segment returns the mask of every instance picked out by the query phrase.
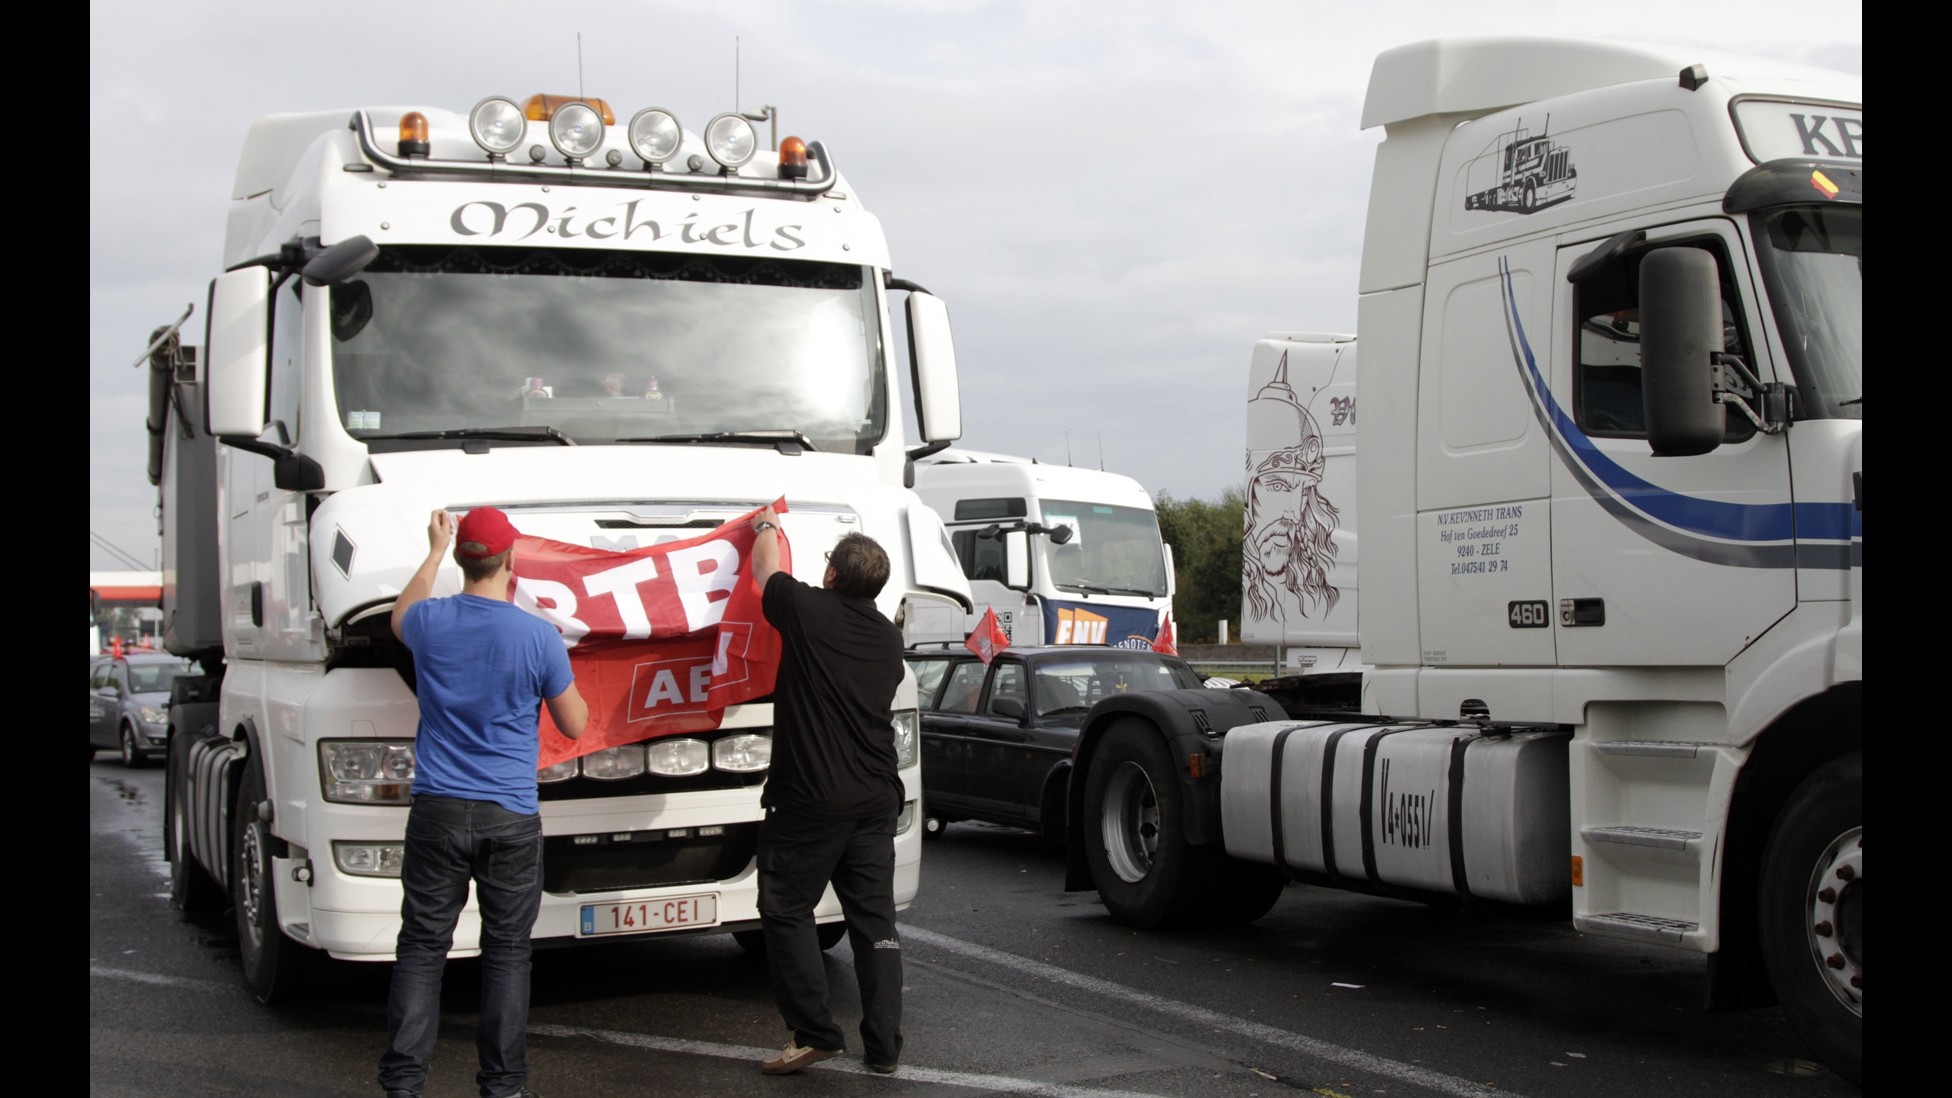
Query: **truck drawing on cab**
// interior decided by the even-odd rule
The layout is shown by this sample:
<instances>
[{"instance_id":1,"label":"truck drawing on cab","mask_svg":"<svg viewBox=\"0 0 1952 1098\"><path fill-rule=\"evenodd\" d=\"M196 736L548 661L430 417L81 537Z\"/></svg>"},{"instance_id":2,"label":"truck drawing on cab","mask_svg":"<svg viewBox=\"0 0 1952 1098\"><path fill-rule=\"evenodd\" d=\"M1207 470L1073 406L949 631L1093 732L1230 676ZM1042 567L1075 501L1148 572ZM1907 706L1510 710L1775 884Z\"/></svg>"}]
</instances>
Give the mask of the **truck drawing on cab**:
<instances>
[{"instance_id":1,"label":"truck drawing on cab","mask_svg":"<svg viewBox=\"0 0 1952 1098\"><path fill-rule=\"evenodd\" d=\"M1573 197L1577 176L1569 147L1556 143L1543 133L1536 135L1521 125L1494 137L1492 146L1465 167L1470 181L1464 200L1464 209L1528 213Z\"/></svg>"},{"instance_id":2,"label":"truck drawing on cab","mask_svg":"<svg viewBox=\"0 0 1952 1098\"><path fill-rule=\"evenodd\" d=\"M1103 701L1085 716L1068 791L1066 888L1094 889L1114 917L1138 927L1246 922L1266 913L1290 882L1567 916L1577 932L1703 954L1710 1010L1777 1004L1818 1059L1855 1082L1863 1072L1862 79L1785 62L1618 43L1500 38L1420 41L1377 56L1361 121L1379 127L1357 300L1360 372L1347 337L1273 335L1255 344L1248 390L1247 472L1256 479L1243 572L1243 624L1316 658L1252 689L1158 691ZM1481 217L1486 188L1467 170L1488 146L1513 150L1520 117L1548 117L1582 162L1582 184L1518 217ZM1321 411L1352 386L1346 437ZM1355 543L1337 540L1351 524L1361 537L1360 622L1355 622Z\"/></svg>"},{"instance_id":3,"label":"truck drawing on cab","mask_svg":"<svg viewBox=\"0 0 1952 1098\"><path fill-rule=\"evenodd\" d=\"M234 907L244 979L266 1003L302 995L318 959L391 960L401 907L399 876L418 718L411 658L389 629L390 607L424 555L425 515L494 504L524 533L596 554L691 540L783 496L795 575L818 584L824 550L847 532L866 532L887 548L892 568L880 608L943 598L966 608L969 591L937 516L908 489L907 429L934 448L960 436L959 393L946 307L921 287L893 276L883 231L820 142L789 137L766 153L743 116L726 112L695 132L657 108L618 120L605 100L540 95L523 102L491 95L464 113L430 107L353 108L263 117L250 128L237 168L222 256L213 258L201 349L184 345L179 320L151 336L150 477L160 491L165 646L204 670L177 681L169 712L164 845L178 906ZM546 765L538 775L546 871L534 938L572 944L620 933L730 933L750 949L760 943L754 849L771 749L772 703L764 696L726 706L715 728L677 732L646 714L641 737ZM905 803L895 842L895 899L905 908L919 887L921 775L912 677L893 702ZM562 615L576 598L637 613L674 578L641 571L548 596ZM687 615L715 624L737 553L694 568L706 580L681 594ZM645 678L691 684L671 705L701 705L709 653ZM905 294L911 362L891 363L891 302ZM846 931L831 896L816 912L826 946ZM476 954L479 920L464 911L452 954ZM896 368L913 377L914 423L900 403ZM433 593L457 592L460 572L449 562Z\"/></svg>"}]
</instances>

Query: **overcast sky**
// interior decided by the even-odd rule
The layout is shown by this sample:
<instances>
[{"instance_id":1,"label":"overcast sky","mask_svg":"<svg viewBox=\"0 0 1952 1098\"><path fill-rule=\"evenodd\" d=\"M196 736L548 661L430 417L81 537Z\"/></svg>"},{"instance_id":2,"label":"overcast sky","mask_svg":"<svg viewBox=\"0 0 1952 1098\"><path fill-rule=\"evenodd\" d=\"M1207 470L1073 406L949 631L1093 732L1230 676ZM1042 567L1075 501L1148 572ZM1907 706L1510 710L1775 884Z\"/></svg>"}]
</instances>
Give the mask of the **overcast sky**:
<instances>
[{"instance_id":1,"label":"overcast sky","mask_svg":"<svg viewBox=\"0 0 1952 1098\"><path fill-rule=\"evenodd\" d=\"M583 93L607 99L621 118L652 104L671 109L693 129L721 111L777 106L780 131L824 142L855 191L883 222L896 275L925 285L948 303L961 364L965 446L1118 471L1173 497L1210 499L1239 482L1250 345L1270 330L1354 331L1360 239L1375 143L1357 122L1371 64L1379 50L1428 37L1517 34L1630 39L1787 58L1861 74L1861 2L1849 0L1662 0L1474 5L1442 0L1329 3L1258 0L617 0L277 3L92 1L91 6L90 289L90 570L155 566L158 544L144 438L146 372L133 367L152 330L197 303L189 341L201 344L204 293L219 264L229 188L247 126L261 114L384 105L436 106L464 112L486 94Z\"/></svg>"}]
</instances>

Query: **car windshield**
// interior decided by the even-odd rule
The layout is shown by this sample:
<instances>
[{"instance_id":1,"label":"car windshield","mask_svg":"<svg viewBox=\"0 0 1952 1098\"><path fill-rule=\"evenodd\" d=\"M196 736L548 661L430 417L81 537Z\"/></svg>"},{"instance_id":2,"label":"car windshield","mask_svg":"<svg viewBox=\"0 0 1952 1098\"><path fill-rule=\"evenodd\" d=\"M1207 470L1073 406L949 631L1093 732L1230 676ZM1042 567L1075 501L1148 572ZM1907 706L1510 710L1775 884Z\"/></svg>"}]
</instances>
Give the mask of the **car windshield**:
<instances>
[{"instance_id":1,"label":"car windshield","mask_svg":"<svg viewBox=\"0 0 1952 1098\"><path fill-rule=\"evenodd\" d=\"M471 437L586 443L640 440L705 441L802 437L819 450L866 454L885 432L888 408L875 288L866 268L842 264L660 253L394 245L355 278L331 288L331 348L336 401L344 428L376 450L426 447L430 434L449 446Z\"/></svg>"},{"instance_id":2,"label":"car windshield","mask_svg":"<svg viewBox=\"0 0 1952 1098\"><path fill-rule=\"evenodd\" d=\"M1033 673L1034 702L1040 718L1079 717L1095 703L1111 695L1130 692L1202 687L1204 681L1191 667L1177 661L1149 657L1132 650L1113 649L1039 662Z\"/></svg>"},{"instance_id":3,"label":"car windshield","mask_svg":"<svg viewBox=\"0 0 1952 1098\"><path fill-rule=\"evenodd\" d=\"M157 693L167 691L175 678L187 670L187 663L133 663L129 667L130 690L134 693Z\"/></svg>"}]
</instances>

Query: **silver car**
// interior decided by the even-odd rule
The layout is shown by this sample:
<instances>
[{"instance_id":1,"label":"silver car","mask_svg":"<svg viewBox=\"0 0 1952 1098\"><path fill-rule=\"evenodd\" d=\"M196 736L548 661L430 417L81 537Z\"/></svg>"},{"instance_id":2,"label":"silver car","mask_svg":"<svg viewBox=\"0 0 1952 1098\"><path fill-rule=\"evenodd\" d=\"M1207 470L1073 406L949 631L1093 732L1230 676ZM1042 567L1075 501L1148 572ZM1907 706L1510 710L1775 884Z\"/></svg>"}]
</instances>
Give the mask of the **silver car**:
<instances>
[{"instance_id":1,"label":"silver car","mask_svg":"<svg viewBox=\"0 0 1952 1098\"><path fill-rule=\"evenodd\" d=\"M89 756L104 748L119 748L122 765L135 768L163 755L167 747L167 706L172 682L178 675L193 673L194 665L188 660L161 652L129 651L118 657L106 655L90 658Z\"/></svg>"}]
</instances>

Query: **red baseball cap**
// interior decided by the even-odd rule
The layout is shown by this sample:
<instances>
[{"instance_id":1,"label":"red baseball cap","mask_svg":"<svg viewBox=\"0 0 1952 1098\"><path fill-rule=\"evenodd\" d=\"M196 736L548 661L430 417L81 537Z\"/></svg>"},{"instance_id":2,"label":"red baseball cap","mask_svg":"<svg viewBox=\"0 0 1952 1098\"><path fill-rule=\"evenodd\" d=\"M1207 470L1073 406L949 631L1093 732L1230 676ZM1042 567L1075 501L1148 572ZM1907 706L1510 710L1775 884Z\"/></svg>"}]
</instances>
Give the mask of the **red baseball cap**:
<instances>
[{"instance_id":1,"label":"red baseball cap","mask_svg":"<svg viewBox=\"0 0 1952 1098\"><path fill-rule=\"evenodd\" d=\"M484 506L470 510L458 524L455 552L460 556L472 559L483 559L497 555L511 548L518 533L504 512L492 506Z\"/></svg>"}]
</instances>

